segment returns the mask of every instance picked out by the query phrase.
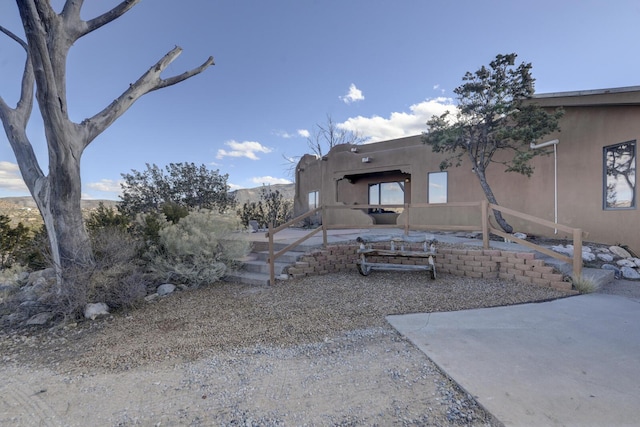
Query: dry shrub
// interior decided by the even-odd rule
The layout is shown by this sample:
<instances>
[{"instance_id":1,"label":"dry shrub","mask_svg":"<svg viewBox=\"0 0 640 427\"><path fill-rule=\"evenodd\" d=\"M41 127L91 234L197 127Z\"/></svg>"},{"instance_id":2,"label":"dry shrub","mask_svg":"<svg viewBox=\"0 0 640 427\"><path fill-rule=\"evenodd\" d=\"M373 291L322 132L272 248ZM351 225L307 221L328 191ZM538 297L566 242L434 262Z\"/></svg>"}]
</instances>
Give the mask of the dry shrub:
<instances>
[{"instance_id":1,"label":"dry shrub","mask_svg":"<svg viewBox=\"0 0 640 427\"><path fill-rule=\"evenodd\" d=\"M131 308L136 306L142 302L147 294L147 288L148 280L144 273L140 260L141 244L123 229L116 227L106 227L93 231L92 236L92 242L95 259L94 265L81 266L65 269L64 274L64 286L60 293L52 296L50 303L53 307L54 311L65 317L80 317L87 303L105 302L111 309Z\"/></svg>"},{"instance_id":2,"label":"dry shrub","mask_svg":"<svg viewBox=\"0 0 640 427\"><path fill-rule=\"evenodd\" d=\"M235 260L244 256L249 252L250 246L249 242L235 238L234 233L239 229L240 225L236 217L208 210L200 210L192 212L177 223L162 228L159 232L159 248L153 255L150 267L157 279L161 281L167 281L196 286L210 284L217 281L226 273L227 269L233 268Z\"/></svg>"}]
</instances>

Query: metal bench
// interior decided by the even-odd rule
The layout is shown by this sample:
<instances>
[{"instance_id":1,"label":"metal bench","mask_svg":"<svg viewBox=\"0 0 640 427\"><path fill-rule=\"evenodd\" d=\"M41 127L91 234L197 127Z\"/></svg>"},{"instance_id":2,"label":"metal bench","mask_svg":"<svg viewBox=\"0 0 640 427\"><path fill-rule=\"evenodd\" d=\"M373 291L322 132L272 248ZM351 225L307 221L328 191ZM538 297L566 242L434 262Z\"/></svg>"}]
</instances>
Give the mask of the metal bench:
<instances>
[{"instance_id":1,"label":"metal bench","mask_svg":"<svg viewBox=\"0 0 640 427\"><path fill-rule=\"evenodd\" d=\"M384 238L378 237L358 237L357 241L361 244L357 252L361 256L357 263L357 267L360 274L364 276L368 276L372 270L414 271L419 270L429 271L431 279L436 279L436 272L435 259L437 255L435 246L436 240L430 239L426 236L422 239L403 237ZM404 264L375 261L370 260L371 257L394 257L427 259L427 264ZM390 241L390 249L376 249L371 247L372 242ZM422 243L423 250L405 250L405 245L412 243Z\"/></svg>"}]
</instances>

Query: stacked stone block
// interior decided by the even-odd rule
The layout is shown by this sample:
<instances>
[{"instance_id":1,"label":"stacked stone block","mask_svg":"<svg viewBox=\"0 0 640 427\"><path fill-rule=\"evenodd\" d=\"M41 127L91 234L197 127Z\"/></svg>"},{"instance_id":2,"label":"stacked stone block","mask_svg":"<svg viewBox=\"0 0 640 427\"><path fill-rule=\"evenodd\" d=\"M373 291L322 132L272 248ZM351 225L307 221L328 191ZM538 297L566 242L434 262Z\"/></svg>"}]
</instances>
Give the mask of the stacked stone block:
<instances>
[{"instance_id":1,"label":"stacked stone block","mask_svg":"<svg viewBox=\"0 0 640 427\"><path fill-rule=\"evenodd\" d=\"M519 252L490 249L462 249L438 248L435 263L438 274L442 273L475 278L501 279L550 287L563 291L571 291L572 287L571 283L563 281L563 275L555 271L553 267L545 265L543 260L536 259L534 253L528 252ZM360 258L357 245L331 245L323 249L311 251L294 264L288 268L288 274L295 278L310 275L324 274L352 270L356 270L356 263ZM396 263L400 264L425 265L429 262L427 258L415 258L384 256L371 256L366 258L372 262ZM404 249L408 251L423 251L422 245L412 243L404 245ZM390 244L379 243L370 246L375 249L390 249Z\"/></svg>"}]
</instances>

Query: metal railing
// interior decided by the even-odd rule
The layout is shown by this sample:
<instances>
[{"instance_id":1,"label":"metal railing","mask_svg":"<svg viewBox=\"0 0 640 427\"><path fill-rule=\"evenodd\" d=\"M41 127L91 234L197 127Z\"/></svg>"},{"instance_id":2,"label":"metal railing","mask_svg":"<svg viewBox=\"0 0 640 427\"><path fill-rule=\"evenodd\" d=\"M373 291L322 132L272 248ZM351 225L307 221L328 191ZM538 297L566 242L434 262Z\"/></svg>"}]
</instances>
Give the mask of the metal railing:
<instances>
[{"instance_id":1,"label":"metal railing","mask_svg":"<svg viewBox=\"0 0 640 427\"><path fill-rule=\"evenodd\" d=\"M335 224L329 225L323 224L311 230L299 239L280 250L275 252L274 238L277 233L321 211L323 219L328 210L348 210L378 209L381 205L324 205L307 212L277 227L270 225L265 235L268 239L269 254L268 258L270 277L270 284L275 283L275 260L279 257L301 244L321 231L323 235L323 246L327 246L327 231L335 229L384 228L402 228L407 236L410 230L441 231L477 231L481 230L483 238L483 248L490 249L490 233L531 248L539 252L572 265L573 277L578 278L582 275L582 240L586 235L580 228L574 228L539 218L497 205L491 204L486 201L479 202L466 202L439 204L420 204L384 205L389 209L404 209L404 220L402 224L367 224L345 225ZM498 211L511 216L549 228L562 231L572 236L573 244L573 256L569 257L523 239L518 238L492 226L490 220L492 211ZM480 224L473 225L433 224L411 223L411 211L418 209L434 209L443 207L456 208L468 207L480 209L481 219Z\"/></svg>"}]
</instances>

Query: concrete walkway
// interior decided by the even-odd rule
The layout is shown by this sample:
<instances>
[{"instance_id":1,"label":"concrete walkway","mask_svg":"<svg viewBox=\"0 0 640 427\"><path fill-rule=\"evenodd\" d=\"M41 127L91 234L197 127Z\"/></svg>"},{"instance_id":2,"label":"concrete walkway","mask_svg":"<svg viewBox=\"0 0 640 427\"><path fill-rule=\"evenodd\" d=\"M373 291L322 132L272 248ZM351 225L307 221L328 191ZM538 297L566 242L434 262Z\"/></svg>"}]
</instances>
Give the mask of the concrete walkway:
<instances>
[{"instance_id":1,"label":"concrete walkway","mask_svg":"<svg viewBox=\"0 0 640 427\"><path fill-rule=\"evenodd\" d=\"M600 278L601 271L593 270L594 279L602 281L602 293L578 296L542 303L452 312L399 315L386 317L390 324L409 339L446 373L506 426L640 426L640 282L616 280L610 283L610 275ZM362 235L402 235L402 229L354 229L350 230L329 230L328 243L351 241ZM440 242L463 243L473 246L481 246L482 242L476 239L468 239L452 233L435 233ZM276 236L276 242L291 243L306 233L300 230L285 230ZM518 244L492 241L491 247L506 250L532 250ZM321 231L302 245L317 246L323 244ZM266 240L263 233L255 233L250 238L255 241Z\"/></svg>"},{"instance_id":2,"label":"concrete walkway","mask_svg":"<svg viewBox=\"0 0 640 427\"><path fill-rule=\"evenodd\" d=\"M399 315L386 318L391 325L416 345L446 373L490 412L508 426L640 426L640 300L613 295L590 294L541 303L454 312Z\"/></svg>"}]
</instances>

